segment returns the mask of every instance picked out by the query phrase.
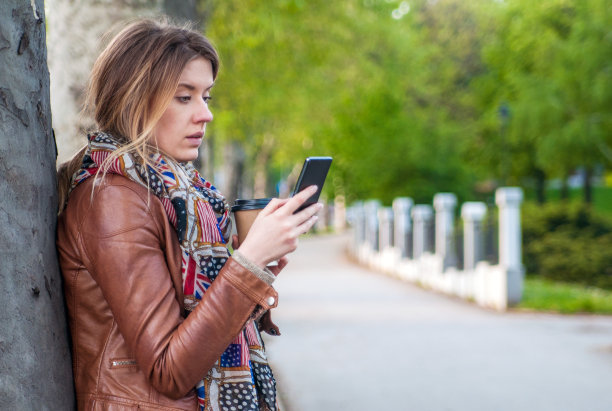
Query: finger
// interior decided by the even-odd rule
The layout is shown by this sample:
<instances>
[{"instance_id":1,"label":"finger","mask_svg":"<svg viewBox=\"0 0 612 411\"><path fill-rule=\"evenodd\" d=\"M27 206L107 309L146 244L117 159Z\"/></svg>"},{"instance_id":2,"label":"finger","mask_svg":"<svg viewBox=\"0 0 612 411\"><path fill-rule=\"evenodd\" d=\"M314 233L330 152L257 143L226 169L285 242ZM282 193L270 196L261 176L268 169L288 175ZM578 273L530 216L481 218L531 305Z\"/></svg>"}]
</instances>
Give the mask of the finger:
<instances>
[{"instance_id":1,"label":"finger","mask_svg":"<svg viewBox=\"0 0 612 411\"><path fill-rule=\"evenodd\" d=\"M304 234L309 231L316 222L318 220L318 216L315 215L303 223L296 227L296 231L298 235Z\"/></svg>"},{"instance_id":2,"label":"finger","mask_svg":"<svg viewBox=\"0 0 612 411\"><path fill-rule=\"evenodd\" d=\"M288 257L284 256L285 257L281 257L278 261L277 269L280 271L285 267L286 267L289 261Z\"/></svg>"},{"instance_id":3,"label":"finger","mask_svg":"<svg viewBox=\"0 0 612 411\"><path fill-rule=\"evenodd\" d=\"M269 267L270 271L276 276L278 276L278 275L288 263L288 258L285 256L279 259L276 266Z\"/></svg>"},{"instance_id":4,"label":"finger","mask_svg":"<svg viewBox=\"0 0 612 411\"><path fill-rule=\"evenodd\" d=\"M323 207L323 203L318 203L311 205L297 213L294 214L295 222L296 225L300 225L307 221L313 216L317 214Z\"/></svg>"},{"instance_id":5,"label":"finger","mask_svg":"<svg viewBox=\"0 0 612 411\"><path fill-rule=\"evenodd\" d=\"M232 247L234 250L238 248L239 245L238 240L238 236L235 234L233 234L231 244L232 242Z\"/></svg>"},{"instance_id":6,"label":"finger","mask_svg":"<svg viewBox=\"0 0 612 411\"><path fill-rule=\"evenodd\" d=\"M263 216L271 214L279 208L285 205L289 200L290 199L283 199L273 198L268 204L268 205L258 214Z\"/></svg>"},{"instance_id":7,"label":"finger","mask_svg":"<svg viewBox=\"0 0 612 411\"><path fill-rule=\"evenodd\" d=\"M306 200L316 193L318 188L316 185L312 185L299 192L299 193L289 199L283 210L289 214L293 214Z\"/></svg>"}]
</instances>

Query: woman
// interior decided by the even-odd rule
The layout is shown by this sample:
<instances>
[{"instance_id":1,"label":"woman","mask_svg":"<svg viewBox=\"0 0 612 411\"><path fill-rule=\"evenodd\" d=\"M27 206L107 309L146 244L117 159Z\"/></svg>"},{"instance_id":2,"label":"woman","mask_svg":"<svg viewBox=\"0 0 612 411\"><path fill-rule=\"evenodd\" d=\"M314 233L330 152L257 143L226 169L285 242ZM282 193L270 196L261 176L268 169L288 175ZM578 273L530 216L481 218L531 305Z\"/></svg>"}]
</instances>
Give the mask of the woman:
<instances>
[{"instance_id":1,"label":"woman","mask_svg":"<svg viewBox=\"0 0 612 411\"><path fill-rule=\"evenodd\" d=\"M212 185L200 177L189 161L196 159L207 123L213 119L208 104L219 65L217 54L207 39L194 31L147 20L130 24L109 43L94 65L88 91L87 106L92 109L99 131L88 135L88 144L71 162L60 167L60 200L63 208L58 221L58 245L73 343L73 369L79 409L277 410L276 385L267 361L256 321L274 334L268 311L277 305L277 294L270 284L287 263L286 254L296 250L298 236L312 228L321 205L314 205L298 213L292 214L315 190L314 186L287 200L274 199L258 216L241 247L230 256L226 244L231 230L228 204ZM271 271L265 265L279 259L279 265Z\"/></svg>"}]
</instances>

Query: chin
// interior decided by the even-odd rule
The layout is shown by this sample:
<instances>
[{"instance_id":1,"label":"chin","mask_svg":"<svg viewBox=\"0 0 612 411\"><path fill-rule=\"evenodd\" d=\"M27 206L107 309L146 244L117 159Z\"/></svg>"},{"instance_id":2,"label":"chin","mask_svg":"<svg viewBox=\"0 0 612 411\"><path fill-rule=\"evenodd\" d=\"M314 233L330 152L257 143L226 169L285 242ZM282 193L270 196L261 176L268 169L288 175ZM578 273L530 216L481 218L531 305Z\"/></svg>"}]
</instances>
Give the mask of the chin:
<instances>
[{"instance_id":1,"label":"chin","mask_svg":"<svg viewBox=\"0 0 612 411\"><path fill-rule=\"evenodd\" d=\"M181 155L175 156L174 159L180 162L190 162L195 160L199 157L199 153L197 152L193 154L191 153L184 153Z\"/></svg>"},{"instance_id":2,"label":"chin","mask_svg":"<svg viewBox=\"0 0 612 411\"><path fill-rule=\"evenodd\" d=\"M196 157L185 157L178 159L179 162L183 162L184 163L188 162L192 162L198 158Z\"/></svg>"}]
</instances>

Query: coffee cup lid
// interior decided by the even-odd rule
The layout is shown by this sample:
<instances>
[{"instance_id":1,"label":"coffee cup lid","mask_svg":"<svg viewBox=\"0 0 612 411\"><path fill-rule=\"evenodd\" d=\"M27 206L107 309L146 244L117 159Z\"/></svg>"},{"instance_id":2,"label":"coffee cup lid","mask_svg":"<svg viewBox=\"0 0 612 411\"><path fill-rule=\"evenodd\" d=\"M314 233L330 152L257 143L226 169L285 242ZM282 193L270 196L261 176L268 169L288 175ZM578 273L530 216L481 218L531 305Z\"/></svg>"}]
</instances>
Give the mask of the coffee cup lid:
<instances>
[{"instance_id":1,"label":"coffee cup lid","mask_svg":"<svg viewBox=\"0 0 612 411\"><path fill-rule=\"evenodd\" d=\"M261 198L259 199L237 199L232 207L232 212L238 211L255 210L263 209L271 200L271 198Z\"/></svg>"}]
</instances>

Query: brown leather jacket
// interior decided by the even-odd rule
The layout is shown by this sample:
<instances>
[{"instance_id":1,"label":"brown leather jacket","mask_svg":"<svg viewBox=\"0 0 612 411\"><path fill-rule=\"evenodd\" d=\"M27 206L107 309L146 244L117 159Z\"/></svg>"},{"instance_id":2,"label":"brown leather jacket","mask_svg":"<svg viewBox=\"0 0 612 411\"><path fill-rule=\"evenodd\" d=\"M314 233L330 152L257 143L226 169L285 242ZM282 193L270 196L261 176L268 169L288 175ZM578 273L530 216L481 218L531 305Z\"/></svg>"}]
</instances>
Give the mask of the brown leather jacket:
<instances>
[{"instance_id":1,"label":"brown leather jacket","mask_svg":"<svg viewBox=\"0 0 612 411\"><path fill-rule=\"evenodd\" d=\"M195 310L185 320L182 306L181 253L175 230L170 224L160 200L138 184L118 175L107 175L103 183L92 192L93 177L79 185L72 193L66 208L59 217L57 242L63 276L73 347L73 369L79 410L112 410L137 409L197 410L194 386L207 372L255 311L267 310L277 304L277 295L273 288L231 258L227 262Z\"/></svg>"}]
</instances>

